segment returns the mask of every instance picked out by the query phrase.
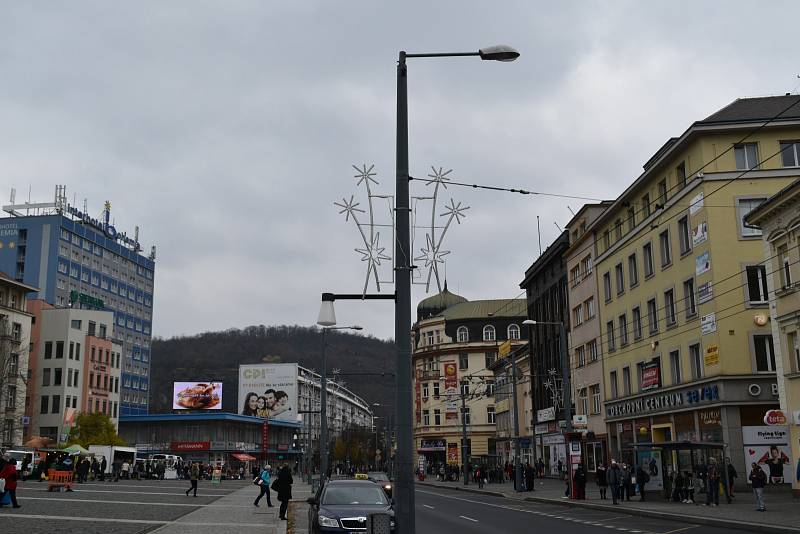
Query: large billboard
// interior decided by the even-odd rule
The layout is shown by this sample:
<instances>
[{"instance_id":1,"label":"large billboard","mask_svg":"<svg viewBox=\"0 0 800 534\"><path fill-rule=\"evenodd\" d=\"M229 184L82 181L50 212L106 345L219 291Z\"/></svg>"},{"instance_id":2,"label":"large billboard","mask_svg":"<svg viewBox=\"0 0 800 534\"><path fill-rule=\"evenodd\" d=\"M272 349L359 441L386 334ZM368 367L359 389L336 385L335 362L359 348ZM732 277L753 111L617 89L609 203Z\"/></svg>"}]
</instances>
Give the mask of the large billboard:
<instances>
[{"instance_id":1,"label":"large billboard","mask_svg":"<svg viewBox=\"0 0 800 534\"><path fill-rule=\"evenodd\" d=\"M267 364L239 365L239 387L238 414L289 421L297 421L297 411L298 391L297 387L298 366L295 362L290 364Z\"/></svg>"},{"instance_id":2,"label":"large billboard","mask_svg":"<svg viewBox=\"0 0 800 534\"><path fill-rule=\"evenodd\" d=\"M173 395L172 408L175 410L222 410L222 383L180 382L173 382Z\"/></svg>"}]
</instances>

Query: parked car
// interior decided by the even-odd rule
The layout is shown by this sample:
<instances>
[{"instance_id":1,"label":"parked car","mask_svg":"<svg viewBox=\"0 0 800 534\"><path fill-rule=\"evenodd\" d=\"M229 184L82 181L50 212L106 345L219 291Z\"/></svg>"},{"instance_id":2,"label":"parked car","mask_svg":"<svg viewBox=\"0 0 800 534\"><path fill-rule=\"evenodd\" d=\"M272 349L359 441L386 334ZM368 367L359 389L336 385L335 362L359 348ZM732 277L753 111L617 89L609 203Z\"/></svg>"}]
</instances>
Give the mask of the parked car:
<instances>
[{"instance_id":1,"label":"parked car","mask_svg":"<svg viewBox=\"0 0 800 534\"><path fill-rule=\"evenodd\" d=\"M395 532L394 515L392 504L382 488L374 482L369 480L330 480L319 490L315 496L308 499L309 507L309 534L329 533L366 532L367 516L374 513L384 513L390 515L391 527L391 532Z\"/></svg>"}]
</instances>

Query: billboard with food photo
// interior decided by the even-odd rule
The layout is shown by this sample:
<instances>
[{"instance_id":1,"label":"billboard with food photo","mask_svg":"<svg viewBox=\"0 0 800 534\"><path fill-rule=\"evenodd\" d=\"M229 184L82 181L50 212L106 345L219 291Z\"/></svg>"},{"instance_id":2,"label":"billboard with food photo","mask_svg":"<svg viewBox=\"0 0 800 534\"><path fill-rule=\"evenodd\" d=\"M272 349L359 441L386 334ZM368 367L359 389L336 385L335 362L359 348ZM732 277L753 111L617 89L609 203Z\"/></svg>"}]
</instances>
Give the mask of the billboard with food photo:
<instances>
[{"instance_id":1,"label":"billboard with food photo","mask_svg":"<svg viewBox=\"0 0 800 534\"><path fill-rule=\"evenodd\" d=\"M173 404L172 408L175 410L222 410L222 383L177 382L173 382Z\"/></svg>"},{"instance_id":2,"label":"billboard with food photo","mask_svg":"<svg viewBox=\"0 0 800 534\"><path fill-rule=\"evenodd\" d=\"M239 365L239 391L238 414L289 421L297 421L298 379L298 366L295 362L288 364L267 364Z\"/></svg>"}]
</instances>

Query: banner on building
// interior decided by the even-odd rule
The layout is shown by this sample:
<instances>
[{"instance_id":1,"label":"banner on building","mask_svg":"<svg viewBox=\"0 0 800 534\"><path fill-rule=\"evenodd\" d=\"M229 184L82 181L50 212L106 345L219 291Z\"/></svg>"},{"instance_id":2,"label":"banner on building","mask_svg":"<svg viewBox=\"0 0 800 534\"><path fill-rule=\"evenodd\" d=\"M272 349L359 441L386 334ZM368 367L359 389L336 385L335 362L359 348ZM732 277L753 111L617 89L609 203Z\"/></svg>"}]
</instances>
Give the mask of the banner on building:
<instances>
[{"instance_id":1,"label":"banner on building","mask_svg":"<svg viewBox=\"0 0 800 534\"><path fill-rule=\"evenodd\" d=\"M705 242L708 238L708 225L706 221L702 221L692 230L692 238L693 248Z\"/></svg>"},{"instance_id":2,"label":"banner on building","mask_svg":"<svg viewBox=\"0 0 800 534\"><path fill-rule=\"evenodd\" d=\"M706 347L704 358L704 364L707 366L711 365L715 365L719 363L719 347L715 344L711 344Z\"/></svg>"},{"instance_id":3,"label":"banner on building","mask_svg":"<svg viewBox=\"0 0 800 534\"><path fill-rule=\"evenodd\" d=\"M447 443L447 460L448 464L459 464L459 460L458 443Z\"/></svg>"},{"instance_id":4,"label":"banner on building","mask_svg":"<svg viewBox=\"0 0 800 534\"><path fill-rule=\"evenodd\" d=\"M508 356L510 354L512 346L510 340L507 340L500 345L498 349L498 353L499 357L503 358Z\"/></svg>"},{"instance_id":5,"label":"banner on building","mask_svg":"<svg viewBox=\"0 0 800 534\"><path fill-rule=\"evenodd\" d=\"M457 367L455 362L447 362L443 364L445 379L444 389L445 387L445 420L453 420L458 418L458 384Z\"/></svg>"},{"instance_id":6,"label":"banner on building","mask_svg":"<svg viewBox=\"0 0 800 534\"><path fill-rule=\"evenodd\" d=\"M297 421L298 386L298 366L295 362L287 364L267 364L239 365L239 414L288 421Z\"/></svg>"},{"instance_id":7,"label":"banner on building","mask_svg":"<svg viewBox=\"0 0 800 534\"><path fill-rule=\"evenodd\" d=\"M661 386L660 373L660 364L656 361L650 361L642 365L642 378L641 391L648 391L659 388Z\"/></svg>"},{"instance_id":8,"label":"banner on building","mask_svg":"<svg viewBox=\"0 0 800 534\"><path fill-rule=\"evenodd\" d=\"M184 382L173 382L173 391L172 410L222 410L222 383Z\"/></svg>"},{"instance_id":9,"label":"banner on building","mask_svg":"<svg viewBox=\"0 0 800 534\"><path fill-rule=\"evenodd\" d=\"M696 275L698 276L707 272L710 270L710 252L706 251L695 258L696 264Z\"/></svg>"},{"instance_id":10,"label":"banner on building","mask_svg":"<svg viewBox=\"0 0 800 534\"><path fill-rule=\"evenodd\" d=\"M716 317L715 313L711 313L701 317L701 334L704 335L713 333L717 331Z\"/></svg>"},{"instance_id":11,"label":"banner on building","mask_svg":"<svg viewBox=\"0 0 800 534\"><path fill-rule=\"evenodd\" d=\"M701 304L711 300L713 297L713 289L712 282L706 282L698 286L698 303Z\"/></svg>"},{"instance_id":12,"label":"banner on building","mask_svg":"<svg viewBox=\"0 0 800 534\"><path fill-rule=\"evenodd\" d=\"M421 424L421 406L422 402L421 391L421 384L418 380L415 384L415 416L416 424Z\"/></svg>"},{"instance_id":13,"label":"banner on building","mask_svg":"<svg viewBox=\"0 0 800 534\"><path fill-rule=\"evenodd\" d=\"M691 199L689 207L690 214L694 215L700 211L704 206L704 196L702 191L695 196Z\"/></svg>"},{"instance_id":14,"label":"banner on building","mask_svg":"<svg viewBox=\"0 0 800 534\"><path fill-rule=\"evenodd\" d=\"M752 464L756 463L760 465L767 475L768 479L768 483L773 484L791 483L793 479L793 467L791 455L791 448L785 444L774 444L770 445L753 445L745 446L744 449L746 472L745 478L749 480L749 476L752 470Z\"/></svg>"}]
</instances>

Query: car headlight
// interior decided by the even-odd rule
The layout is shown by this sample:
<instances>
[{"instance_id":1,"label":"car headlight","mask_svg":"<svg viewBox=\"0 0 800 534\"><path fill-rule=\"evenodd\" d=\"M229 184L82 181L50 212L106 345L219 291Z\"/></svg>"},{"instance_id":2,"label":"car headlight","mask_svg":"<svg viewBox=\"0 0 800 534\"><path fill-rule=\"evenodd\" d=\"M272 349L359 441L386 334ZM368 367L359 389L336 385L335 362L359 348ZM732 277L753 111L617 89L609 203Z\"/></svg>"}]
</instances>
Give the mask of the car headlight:
<instances>
[{"instance_id":1,"label":"car headlight","mask_svg":"<svg viewBox=\"0 0 800 534\"><path fill-rule=\"evenodd\" d=\"M383 487L387 490L389 490L393 487L389 484L387 484Z\"/></svg>"},{"instance_id":2,"label":"car headlight","mask_svg":"<svg viewBox=\"0 0 800 534\"><path fill-rule=\"evenodd\" d=\"M331 527L338 528L339 526L338 520L334 518L330 518L319 514L318 519L319 526L326 527Z\"/></svg>"},{"instance_id":3,"label":"car headlight","mask_svg":"<svg viewBox=\"0 0 800 534\"><path fill-rule=\"evenodd\" d=\"M390 522L390 528L394 529L395 527L395 521L392 519Z\"/></svg>"}]
</instances>

